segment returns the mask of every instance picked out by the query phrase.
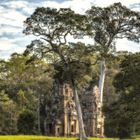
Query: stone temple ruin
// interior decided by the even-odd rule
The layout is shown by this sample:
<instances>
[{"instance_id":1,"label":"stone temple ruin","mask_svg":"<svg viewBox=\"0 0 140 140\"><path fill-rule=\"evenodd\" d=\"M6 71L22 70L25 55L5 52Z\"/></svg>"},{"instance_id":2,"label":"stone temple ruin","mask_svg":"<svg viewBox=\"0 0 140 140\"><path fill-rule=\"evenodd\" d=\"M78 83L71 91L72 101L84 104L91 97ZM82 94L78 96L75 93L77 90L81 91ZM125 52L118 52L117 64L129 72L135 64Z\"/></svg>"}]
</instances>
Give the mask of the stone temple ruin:
<instances>
[{"instance_id":1,"label":"stone temple ruin","mask_svg":"<svg viewBox=\"0 0 140 140\"><path fill-rule=\"evenodd\" d=\"M46 127L46 133L47 135L58 136L64 136L68 137L73 136L78 136L79 134L77 115L77 112L76 112L74 100L73 93L69 85L70 84L64 84L62 85L55 85L55 87L53 97L49 106L46 107L47 112ZM84 92L80 98L83 116L84 125L85 127L86 135L89 136L103 137L104 135L104 117L101 110L100 96L99 91L97 86L95 86L92 91Z\"/></svg>"}]
</instances>

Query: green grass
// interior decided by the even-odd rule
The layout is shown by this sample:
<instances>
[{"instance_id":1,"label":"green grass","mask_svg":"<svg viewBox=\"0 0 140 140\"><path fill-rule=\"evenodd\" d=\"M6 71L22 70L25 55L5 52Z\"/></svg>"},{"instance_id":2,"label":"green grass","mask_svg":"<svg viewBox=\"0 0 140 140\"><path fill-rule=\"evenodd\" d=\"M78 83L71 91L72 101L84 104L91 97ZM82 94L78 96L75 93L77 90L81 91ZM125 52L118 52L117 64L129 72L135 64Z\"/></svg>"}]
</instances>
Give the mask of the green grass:
<instances>
[{"instance_id":1,"label":"green grass","mask_svg":"<svg viewBox=\"0 0 140 140\"><path fill-rule=\"evenodd\" d=\"M23 135L13 136L8 135L6 136L0 136L0 140L77 140L77 138L72 138L58 137L54 137L40 136L27 136ZM89 140L120 140L116 138L115 138L89 138ZM122 140L140 140L140 136L136 136L132 139L120 139Z\"/></svg>"},{"instance_id":2,"label":"green grass","mask_svg":"<svg viewBox=\"0 0 140 140\"><path fill-rule=\"evenodd\" d=\"M25 136L23 135L13 136L7 135L9 136L0 136L0 140L75 140L78 138L72 138L58 137L54 137L40 136ZM89 140L120 140L117 138L89 138ZM136 136L135 138L131 139L122 139L125 140L140 140L140 136Z\"/></svg>"},{"instance_id":3,"label":"green grass","mask_svg":"<svg viewBox=\"0 0 140 140\"><path fill-rule=\"evenodd\" d=\"M52 137L38 136L0 136L0 140L76 140L76 138L72 138L58 137ZM89 138L89 140L116 140L118 139L106 138Z\"/></svg>"},{"instance_id":4,"label":"green grass","mask_svg":"<svg viewBox=\"0 0 140 140\"><path fill-rule=\"evenodd\" d=\"M140 135L136 135L138 136L132 136L132 138L126 138L120 140L140 140Z\"/></svg>"}]
</instances>

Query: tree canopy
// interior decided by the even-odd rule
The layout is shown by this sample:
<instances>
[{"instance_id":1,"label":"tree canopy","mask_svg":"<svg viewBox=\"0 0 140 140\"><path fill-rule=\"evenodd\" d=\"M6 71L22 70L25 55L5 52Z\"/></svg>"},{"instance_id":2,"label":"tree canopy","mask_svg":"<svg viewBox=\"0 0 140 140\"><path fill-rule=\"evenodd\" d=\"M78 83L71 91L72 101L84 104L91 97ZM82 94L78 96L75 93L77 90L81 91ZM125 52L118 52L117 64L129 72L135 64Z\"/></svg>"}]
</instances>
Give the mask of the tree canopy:
<instances>
[{"instance_id":1,"label":"tree canopy","mask_svg":"<svg viewBox=\"0 0 140 140\"><path fill-rule=\"evenodd\" d=\"M94 39L99 46L98 48L103 57L104 57L113 50L114 50L116 38L117 39L127 38L129 40L134 41L139 43L140 39L140 13L138 12L133 11L128 8L124 6L120 3L115 3L105 8L104 8L93 6L87 11L87 15L93 31L94 31L94 34L92 35L94 38Z\"/></svg>"}]
</instances>

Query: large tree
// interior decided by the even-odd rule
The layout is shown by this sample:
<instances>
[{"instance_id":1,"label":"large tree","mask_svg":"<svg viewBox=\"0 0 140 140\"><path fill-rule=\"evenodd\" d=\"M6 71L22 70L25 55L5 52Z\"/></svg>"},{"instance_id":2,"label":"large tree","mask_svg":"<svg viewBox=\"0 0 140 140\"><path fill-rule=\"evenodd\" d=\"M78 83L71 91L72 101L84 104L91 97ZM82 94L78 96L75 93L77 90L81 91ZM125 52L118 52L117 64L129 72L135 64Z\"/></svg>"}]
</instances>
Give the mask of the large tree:
<instances>
[{"instance_id":1,"label":"large tree","mask_svg":"<svg viewBox=\"0 0 140 140\"><path fill-rule=\"evenodd\" d=\"M106 67L106 65L105 63L109 60L107 60L112 52L115 50L115 42L117 39L121 39L125 38L132 41L137 42L139 43L140 39L140 13L138 12L133 11L124 6L123 7L121 3L115 3L112 5L104 8L93 6L92 6L90 10L87 11L87 16L91 25L91 27L93 32L91 35L91 31L89 35L94 38L97 47L97 51L100 53L101 57L101 72L99 86L100 91L101 95L101 103L102 101L103 95L103 91Z\"/></svg>"},{"instance_id":2,"label":"large tree","mask_svg":"<svg viewBox=\"0 0 140 140\"><path fill-rule=\"evenodd\" d=\"M140 114L140 96L139 92L140 88L140 83L138 82L140 79L139 73L140 71L140 53L135 53L137 54L132 54L125 57L125 58L122 62L120 66L121 70L116 76L114 80L114 85L116 88L118 93L121 94L121 100L126 104L127 112L126 112L128 117L132 119L130 120L131 124L130 128L134 128L133 130L135 133L136 129L134 129L140 127L136 125L139 124L140 120L139 118Z\"/></svg>"},{"instance_id":3,"label":"large tree","mask_svg":"<svg viewBox=\"0 0 140 140\"><path fill-rule=\"evenodd\" d=\"M28 47L26 52L36 50L33 52L37 52L37 50L41 50L40 57L44 56L48 52L53 53L59 56L60 61L63 63L64 71L69 71L70 67L69 65L69 61L66 57L64 53L64 46L67 42L67 35L71 35L75 37L80 36L87 28L87 20L85 16L77 14L73 11L69 9L62 8L58 10L53 8L48 8L40 7L42 8L37 8L33 14L28 18L26 19L25 24L25 28L24 33L28 35L28 34L32 34L39 37L39 40L33 41L31 45L29 46ZM77 113L78 115L79 126L80 138L81 140L86 139L87 139L86 136L83 122L81 109L78 96L76 91L75 80L71 74L70 72L69 74L69 80L71 87L72 87L75 99ZM45 44L49 44L50 48L49 46ZM37 47L36 49L34 48Z\"/></svg>"},{"instance_id":4,"label":"large tree","mask_svg":"<svg viewBox=\"0 0 140 140\"><path fill-rule=\"evenodd\" d=\"M140 82L139 84L140 76L139 77L140 69L140 53L135 53L137 54L131 54L125 55L123 59L121 59L120 68L120 70L116 75L113 81L113 83L116 89L116 92L118 96L118 100L117 100L112 103L105 106L104 109L106 116L107 121L106 122L106 135L110 137L114 136L119 137L126 137L131 136L137 134L137 136L140 132L140 118L139 120L140 112L140 93L139 95L140 87Z\"/></svg>"},{"instance_id":5,"label":"large tree","mask_svg":"<svg viewBox=\"0 0 140 140\"><path fill-rule=\"evenodd\" d=\"M6 95L8 95L10 99L14 100L18 107L17 108L17 118L19 114L19 113L24 111L25 109L30 110L36 114L36 122L35 122L38 126L38 130L40 133L40 125L42 120L41 119L41 113L40 109L42 105L42 100L48 96L49 96L49 91L50 91L52 87L52 83L53 79L52 79L54 71L53 70L51 66L45 62L41 60L37 60L31 63L29 63L30 59L30 56L26 57L20 54L18 54L14 53L9 60L0 62L0 72L1 70L0 79L0 90L4 90Z\"/></svg>"}]
</instances>

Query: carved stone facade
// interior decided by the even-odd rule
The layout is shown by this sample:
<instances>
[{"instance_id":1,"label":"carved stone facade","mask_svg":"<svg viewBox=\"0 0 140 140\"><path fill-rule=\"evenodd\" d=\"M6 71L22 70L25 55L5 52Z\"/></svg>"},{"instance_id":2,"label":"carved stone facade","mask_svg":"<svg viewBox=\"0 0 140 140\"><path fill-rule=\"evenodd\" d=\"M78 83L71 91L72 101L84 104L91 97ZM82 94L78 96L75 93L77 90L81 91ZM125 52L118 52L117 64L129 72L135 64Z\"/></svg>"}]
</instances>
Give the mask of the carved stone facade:
<instances>
[{"instance_id":1,"label":"carved stone facade","mask_svg":"<svg viewBox=\"0 0 140 140\"><path fill-rule=\"evenodd\" d=\"M46 133L47 135L60 136L69 136L67 137L74 136L78 136L79 134L79 129L77 117L77 112L76 112L74 100L73 93L69 85L68 84L60 85L56 84L52 95L53 95L51 102L49 106L46 106L47 115L46 122ZM84 92L80 98L83 115L84 125L85 125L85 129L87 136L96 136L103 137L104 135L104 118L101 110L100 97L99 91L96 85L93 90L93 91Z\"/></svg>"},{"instance_id":2,"label":"carved stone facade","mask_svg":"<svg viewBox=\"0 0 140 140\"><path fill-rule=\"evenodd\" d=\"M98 87L96 85L93 89L93 91L88 91L82 94L81 101L82 105L83 119L83 120L85 124L85 129L87 136L92 136L103 137L104 135L104 117L101 110L100 96Z\"/></svg>"}]
</instances>

